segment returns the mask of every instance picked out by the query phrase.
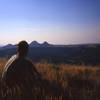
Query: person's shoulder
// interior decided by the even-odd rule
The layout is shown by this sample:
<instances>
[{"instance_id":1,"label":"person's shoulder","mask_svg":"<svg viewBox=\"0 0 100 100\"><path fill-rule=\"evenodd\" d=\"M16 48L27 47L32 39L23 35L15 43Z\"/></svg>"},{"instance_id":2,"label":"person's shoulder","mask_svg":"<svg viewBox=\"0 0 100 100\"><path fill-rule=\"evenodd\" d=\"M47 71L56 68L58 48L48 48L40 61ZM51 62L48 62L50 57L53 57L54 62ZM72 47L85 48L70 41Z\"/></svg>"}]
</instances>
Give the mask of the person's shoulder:
<instances>
[{"instance_id":1,"label":"person's shoulder","mask_svg":"<svg viewBox=\"0 0 100 100\"><path fill-rule=\"evenodd\" d=\"M17 56L15 55L14 55L7 61L10 61L15 60Z\"/></svg>"},{"instance_id":2,"label":"person's shoulder","mask_svg":"<svg viewBox=\"0 0 100 100\"><path fill-rule=\"evenodd\" d=\"M17 55L13 55L8 61L6 64L6 65L10 65L14 60L15 62L16 56Z\"/></svg>"},{"instance_id":3,"label":"person's shoulder","mask_svg":"<svg viewBox=\"0 0 100 100\"><path fill-rule=\"evenodd\" d=\"M11 65L12 66L16 58L16 55L13 55L7 62L3 70L3 75L4 77L4 73L8 72L8 68L10 71L12 69Z\"/></svg>"}]
</instances>

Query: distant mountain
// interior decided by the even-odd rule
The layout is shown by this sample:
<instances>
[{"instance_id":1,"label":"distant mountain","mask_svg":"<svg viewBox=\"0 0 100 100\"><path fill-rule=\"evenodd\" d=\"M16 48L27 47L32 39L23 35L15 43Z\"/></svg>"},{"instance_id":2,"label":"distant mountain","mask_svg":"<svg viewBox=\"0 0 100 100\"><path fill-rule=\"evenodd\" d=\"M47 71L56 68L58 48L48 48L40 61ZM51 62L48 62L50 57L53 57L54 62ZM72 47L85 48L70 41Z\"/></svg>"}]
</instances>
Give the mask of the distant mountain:
<instances>
[{"instance_id":1,"label":"distant mountain","mask_svg":"<svg viewBox=\"0 0 100 100\"><path fill-rule=\"evenodd\" d=\"M40 45L37 41L33 41L29 44L30 46L31 47L39 47Z\"/></svg>"},{"instance_id":2,"label":"distant mountain","mask_svg":"<svg viewBox=\"0 0 100 100\"><path fill-rule=\"evenodd\" d=\"M50 47L54 45L52 45L45 41L45 42L41 44L41 47Z\"/></svg>"},{"instance_id":3,"label":"distant mountain","mask_svg":"<svg viewBox=\"0 0 100 100\"><path fill-rule=\"evenodd\" d=\"M32 41L29 45L31 47L54 47L54 46L50 44L46 41L42 43L41 44L36 41ZM7 45L0 47L0 51L1 50L12 48L16 48L17 46L18 45L8 44Z\"/></svg>"},{"instance_id":4,"label":"distant mountain","mask_svg":"<svg viewBox=\"0 0 100 100\"><path fill-rule=\"evenodd\" d=\"M15 48L18 46L16 45L8 44L2 47L2 49L4 49Z\"/></svg>"},{"instance_id":5,"label":"distant mountain","mask_svg":"<svg viewBox=\"0 0 100 100\"><path fill-rule=\"evenodd\" d=\"M54 45L49 44L46 40L45 42L41 44L36 41L34 41L29 44L31 48L32 47L50 47Z\"/></svg>"},{"instance_id":6,"label":"distant mountain","mask_svg":"<svg viewBox=\"0 0 100 100\"><path fill-rule=\"evenodd\" d=\"M56 45L50 44L46 41L42 43L38 43L37 41L33 41L28 45L31 47L44 47L42 48L51 47L95 47L100 46L100 43L99 43L95 44L97 43L87 44L79 44L65 45ZM1 50L13 48L16 48L18 46L16 45L8 44L4 46L1 46L0 49Z\"/></svg>"}]
</instances>

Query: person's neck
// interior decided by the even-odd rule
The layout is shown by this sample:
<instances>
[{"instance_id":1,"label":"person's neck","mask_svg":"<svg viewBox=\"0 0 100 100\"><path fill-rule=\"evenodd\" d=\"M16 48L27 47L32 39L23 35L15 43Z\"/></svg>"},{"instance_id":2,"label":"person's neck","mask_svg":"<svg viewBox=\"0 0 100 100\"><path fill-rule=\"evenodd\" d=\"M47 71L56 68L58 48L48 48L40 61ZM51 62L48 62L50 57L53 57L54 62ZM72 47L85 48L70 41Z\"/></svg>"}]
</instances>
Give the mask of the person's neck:
<instances>
[{"instance_id":1,"label":"person's neck","mask_svg":"<svg viewBox=\"0 0 100 100\"><path fill-rule=\"evenodd\" d=\"M27 57L25 56L27 55L22 55L18 53L17 56L23 58Z\"/></svg>"}]
</instances>

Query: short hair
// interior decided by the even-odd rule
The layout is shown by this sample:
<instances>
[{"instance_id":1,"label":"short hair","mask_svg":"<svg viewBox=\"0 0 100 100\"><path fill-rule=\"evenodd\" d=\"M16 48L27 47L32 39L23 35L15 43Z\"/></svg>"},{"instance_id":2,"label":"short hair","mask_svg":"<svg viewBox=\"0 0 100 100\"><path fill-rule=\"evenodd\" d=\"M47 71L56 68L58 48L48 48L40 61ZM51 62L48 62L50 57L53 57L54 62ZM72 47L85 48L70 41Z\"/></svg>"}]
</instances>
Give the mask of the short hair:
<instances>
[{"instance_id":1,"label":"short hair","mask_svg":"<svg viewBox=\"0 0 100 100\"><path fill-rule=\"evenodd\" d=\"M27 42L25 41L20 41L18 44L18 53L21 55L27 54L29 46Z\"/></svg>"}]
</instances>

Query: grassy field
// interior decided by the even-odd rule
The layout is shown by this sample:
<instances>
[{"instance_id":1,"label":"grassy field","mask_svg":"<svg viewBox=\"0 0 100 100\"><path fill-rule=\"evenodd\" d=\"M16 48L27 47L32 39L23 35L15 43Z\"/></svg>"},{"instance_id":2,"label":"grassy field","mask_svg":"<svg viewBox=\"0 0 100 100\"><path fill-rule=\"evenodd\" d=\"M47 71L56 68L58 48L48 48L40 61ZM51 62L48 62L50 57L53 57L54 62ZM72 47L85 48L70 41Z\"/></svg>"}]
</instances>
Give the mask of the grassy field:
<instances>
[{"instance_id":1,"label":"grassy field","mask_svg":"<svg viewBox=\"0 0 100 100\"><path fill-rule=\"evenodd\" d=\"M79 66L75 65L61 64L57 65L50 63L45 62L47 61L40 61L42 62L34 63L33 63L38 71L39 72L41 73L42 77L42 79L38 82L37 83L32 85L31 88L32 90L33 88L33 93L34 99L32 100L100 100L100 66L85 66L83 65ZM12 100L26 100L21 96L20 92L10 98L10 97L7 99ZM0 77L1 79L2 70L6 62L6 59L2 59L0 62ZM0 91L2 92L2 88ZM32 99L27 99L30 100ZM20 91L20 89L18 90Z\"/></svg>"}]
</instances>

